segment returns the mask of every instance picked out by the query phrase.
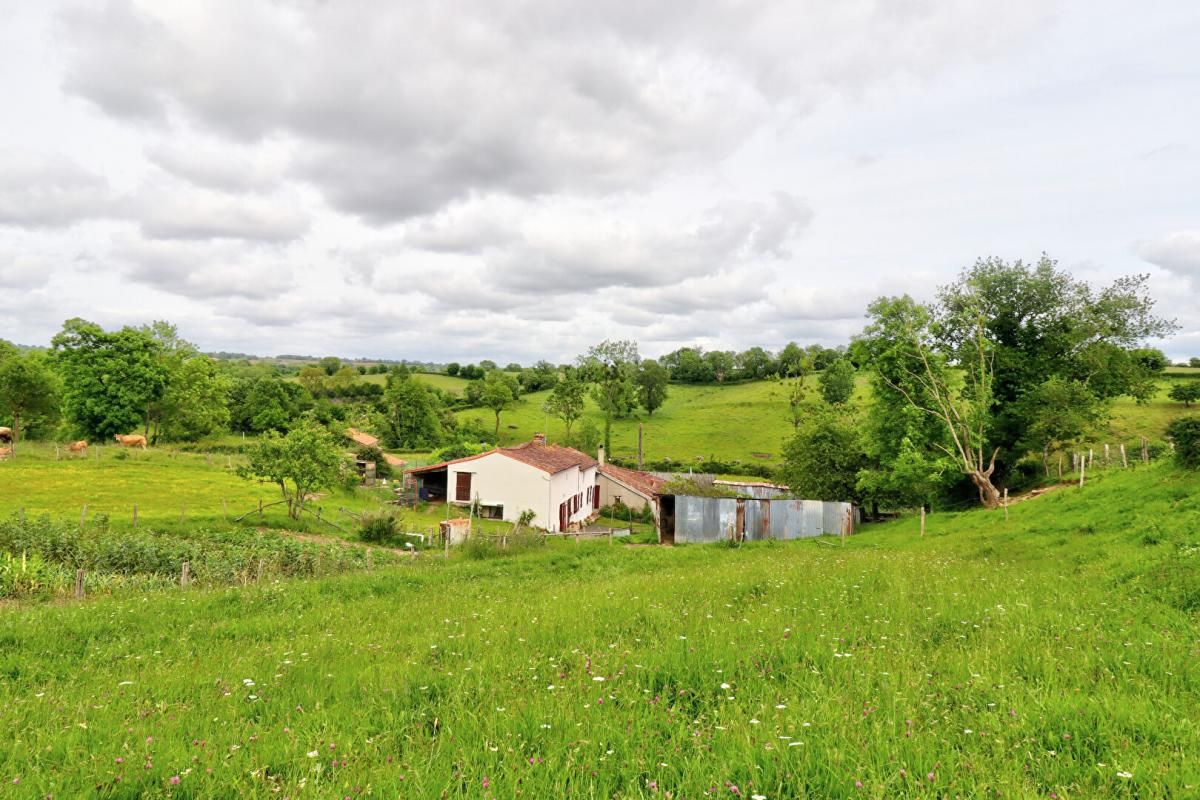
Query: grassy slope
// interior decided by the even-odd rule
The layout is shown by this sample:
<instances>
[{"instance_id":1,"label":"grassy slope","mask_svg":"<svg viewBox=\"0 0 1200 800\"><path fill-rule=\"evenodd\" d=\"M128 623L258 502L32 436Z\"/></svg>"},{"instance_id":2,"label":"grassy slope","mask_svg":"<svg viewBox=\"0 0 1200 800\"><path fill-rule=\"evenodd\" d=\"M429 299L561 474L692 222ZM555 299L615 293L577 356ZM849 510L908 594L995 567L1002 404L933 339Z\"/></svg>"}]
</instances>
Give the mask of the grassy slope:
<instances>
[{"instance_id":1,"label":"grassy slope","mask_svg":"<svg viewBox=\"0 0 1200 800\"><path fill-rule=\"evenodd\" d=\"M932 516L924 540L911 520L868 528L844 545L824 540L742 547L631 548L563 542L528 554L484 562L432 559L363 576L0 609L0 726L11 739L0 751L0 777L16 797L137 796L603 797L730 796L853 798L913 797L1190 797L1200 792L1197 642L1200 476L1176 474L1163 465L1103 475L1081 492L1069 488L1013 508L1008 524L994 511Z\"/></svg>"},{"instance_id":2,"label":"grassy slope","mask_svg":"<svg viewBox=\"0 0 1200 800\"><path fill-rule=\"evenodd\" d=\"M166 447L134 452L114 447L91 447L88 458L55 460L53 447L42 444L24 445L18 458L0 463L0 517L25 510L28 515L47 514L58 518L77 519L86 503L89 520L107 514L114 529L131 527L133 507L137 505L139 524L161 529L183 524L222 529L232 526L231 519L257 508L260 499L268 504L280 499L276 486L243 480L232 471L243 459L235 455L182 453ZM382 501L391 498L387 490L350 492L337 490L322 495L309 506L348 531L355 523L340 508L356 513L380 510ZM290 520L280 505L266 509L262 518L252 514L245 524L337 534L336 530L307 516L300 524ZM401 511L401 527L420 531L435 527L445 516L444 506L425 506ZM487 531L507 529L509 525L484 521L480 525ZM462 513L456 508L451 511L457 517Z\"/></svg>"}]
</instances>

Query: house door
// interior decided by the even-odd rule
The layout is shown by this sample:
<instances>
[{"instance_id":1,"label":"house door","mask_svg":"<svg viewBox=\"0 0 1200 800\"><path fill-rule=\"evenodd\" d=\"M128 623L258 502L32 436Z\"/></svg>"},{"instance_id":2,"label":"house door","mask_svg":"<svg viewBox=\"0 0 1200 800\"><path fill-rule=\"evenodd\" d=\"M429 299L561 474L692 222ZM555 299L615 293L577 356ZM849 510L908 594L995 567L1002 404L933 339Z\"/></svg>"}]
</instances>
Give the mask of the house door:
<instances>
[{"instance_id":1,"label":"house door","mask_svg":"<svg viewBox=\"0 0 1200 800\"><path fill-rule=\"evenodd\" d=\"M565 532L568 526L569 513L565 502L560 504L559 511L559 532Z\"/></svg>"},{"instance_id":2,"label":"house door","mask_svg":"<svg viewBox=\"0 0 1200 800\"><path fill-rule=\"evenodd\" d=\"M456 487L455 500L461 502L470 502L471 496L471 489L472 473L460 472L456 474Z\"/></svg>"}]
</instances>

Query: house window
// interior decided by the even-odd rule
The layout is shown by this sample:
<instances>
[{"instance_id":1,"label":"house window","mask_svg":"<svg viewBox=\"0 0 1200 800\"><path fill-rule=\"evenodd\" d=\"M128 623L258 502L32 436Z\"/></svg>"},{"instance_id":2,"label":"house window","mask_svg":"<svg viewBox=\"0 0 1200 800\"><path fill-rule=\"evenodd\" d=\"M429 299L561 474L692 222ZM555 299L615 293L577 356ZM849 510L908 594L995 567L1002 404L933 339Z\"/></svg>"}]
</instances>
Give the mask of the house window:
<instances>
[{"instance_id":1,"label":"house window","mask_svg":"<svg viewBox=\"0 0 1200 800\"><path fill-rule=\"evenodd\" d=\"M456 475L456 490L455 499L459 502L469 502L471 498L471 492L472 474L465 472L458 472Z\"/></svg>"}]
</instances>

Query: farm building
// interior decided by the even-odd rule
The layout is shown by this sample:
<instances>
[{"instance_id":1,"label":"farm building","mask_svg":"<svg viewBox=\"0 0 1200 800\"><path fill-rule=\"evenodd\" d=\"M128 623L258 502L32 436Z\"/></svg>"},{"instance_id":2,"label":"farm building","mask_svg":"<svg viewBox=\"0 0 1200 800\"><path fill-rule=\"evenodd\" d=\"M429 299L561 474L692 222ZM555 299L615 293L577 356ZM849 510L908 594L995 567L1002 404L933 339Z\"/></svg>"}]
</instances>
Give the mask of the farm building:
<instances>
[{"instance_id":1,"label":"farm building","mask_svg":"<svg viewBox=\"0 0 1200 800\"><path fill-rule=\"evenodd\" d=\"M649 505L656 520L658 516L657 497L666 483L662 478L643 472L606 463L604 448L598 450L599 460L599 468L600 506L610 506L618 502L638 512Z\"/></svg>"},{"instance_id":2,"label":"farm building","mask_svg":"<svg viewBox=\"0 0 1200 800\"><path fill-rule=\"evenodd\" d=\"M448 499L450 503L466 506L478 501L480 516L516 522L524 511L533 511L532 525L554 532L563 532L583 524L596 513L599 491L597 485L598 461L585 454L571 448L545 444L544 436L538 435L532 441L512 447L498 448L481 454L408 470L417 482L418 495L422 499L434 501Z\"/></svg>"},{"instance_id":3,"label":"farm building","mask_svg":"<svg viewBox=\"0 0 1200 800\"><path fill-rule=\"evenodd\" d=\"M702 497L683 495L663 495L659 500L658 530L660 543L702 543L722 541L728 539L751 540L807 538L829 534L848 535L853 533L857 515L855 507L850 503L809 500Z\"/></svg>"},{"instance_id":4,"label":"farm building","mask_svg":"<svg viewBox=\"0 0 1200 800\"><path fill-rule=\"evenodd\" d=\"M772 499L783 496L789 492L789 487L760 481L738 481L715 479L712 482L714 487L730 489L740 495L757 499Z\"/></svg>"}]
</instances>

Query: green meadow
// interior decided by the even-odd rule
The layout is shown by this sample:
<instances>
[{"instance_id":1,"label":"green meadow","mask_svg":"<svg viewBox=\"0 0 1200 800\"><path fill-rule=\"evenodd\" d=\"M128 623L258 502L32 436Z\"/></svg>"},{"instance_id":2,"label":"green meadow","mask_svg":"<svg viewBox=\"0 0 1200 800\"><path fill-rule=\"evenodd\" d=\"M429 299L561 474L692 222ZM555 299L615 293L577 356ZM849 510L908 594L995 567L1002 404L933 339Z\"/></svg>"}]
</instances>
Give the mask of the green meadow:
<instances>
[{"instance_id":1,"label":"green meadow","mask_svg":"<svg viewBox=\"0 0 1200 800\"><path fill-rule=\"evenodd\" d=\"M1178 798L1200 796L1200 670L1195 652L1200 633L1200 477L1160 464L1097 474L1082 490L1069 486L1001 511L931 515L923 538L914 519L866 527L850 539L668 548L561 542L494 557L457 553L448 561L432 554L364 572L304 580L283 578L229 588L120 592L87 600L0 606L0 768L6 797L223 797L966 798Z\"/></svg>"}]
</instances>

